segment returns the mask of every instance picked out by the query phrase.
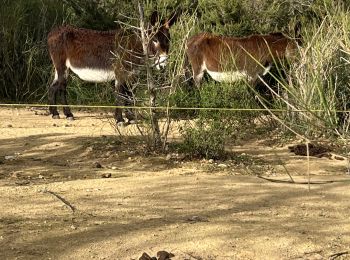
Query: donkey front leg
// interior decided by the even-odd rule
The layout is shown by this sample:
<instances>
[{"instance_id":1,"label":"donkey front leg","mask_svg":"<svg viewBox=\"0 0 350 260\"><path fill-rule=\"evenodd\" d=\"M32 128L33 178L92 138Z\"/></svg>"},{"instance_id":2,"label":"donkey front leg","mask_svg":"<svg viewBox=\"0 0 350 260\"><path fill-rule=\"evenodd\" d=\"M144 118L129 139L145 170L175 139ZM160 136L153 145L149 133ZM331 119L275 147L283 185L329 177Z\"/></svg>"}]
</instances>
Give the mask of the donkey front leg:
<instances>
[{"instance_id":1,"label":"donkey front leg","mask_svg":"<svg viewBox=\"0 0 350 260\"><path fill-rule=\"evenodd\" d=\"M134 114L131 110L130 108L126 108L125 111L125 115L128 120L127 123L124 120L122 114L123 108L120 107L122 106L126 106L133 105L133 93L131 92L126 84L117 84L116 87L116 104L117 108L115 110L115 118L118 125L124 125L131 124L135 123L135 118Z\"/></svg>"},{"instance_id":2,"label":"donkey front leg","mask_svg":"<svg viewBox=\"0 0 350 260\"><path fill-rule=\"evenodd\" d=\"M125 105L128 106L134 106L135 104L134 99L134 95L132 91L130 90L129 86L125 85L124 84L122 91L123 96L125 99ZM125 111L125 115L128 120L128 124L134 124L136 123L135 116L131 108L126 108Z\"/></svg>"},{"instance_id":3,"label":"donkey front leg","mask_svg":"<svg viewBox=\"0 0 350 260\"><path fill-rule=\"evenodd\" d=\"M123 126L125 122L122 115L122 110L121 106L124 106L124 100L122 96L122 91L123 85L116 81L115 86L115 106L117 106L115 109L114 115L116 122L118 126Z\"/></svg>"}]
</instances>

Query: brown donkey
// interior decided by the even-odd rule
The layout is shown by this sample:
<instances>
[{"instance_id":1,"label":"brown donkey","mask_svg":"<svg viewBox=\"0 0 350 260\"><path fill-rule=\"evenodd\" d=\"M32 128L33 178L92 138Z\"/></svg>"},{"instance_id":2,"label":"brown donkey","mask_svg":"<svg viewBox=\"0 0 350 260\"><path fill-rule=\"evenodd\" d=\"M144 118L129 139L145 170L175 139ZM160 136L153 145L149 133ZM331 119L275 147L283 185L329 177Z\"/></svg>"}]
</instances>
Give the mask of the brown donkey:
<instances>
[{"instance_id":1,"label":"brown donkey","mask_svg":"<svg viewBox=\"0 0 350 260\"><path fill-rule=\"evenodd\" d=\"M241 38L235 37L228 37L215 35L208 33L201 33L192 37L188 40L186 53L189 61L192 67L193 77L197 87L206 71L215 81L224 82L234 82L240 80L247 80L250 84L255 85L259 76L265 75L276 61L292 56L297 49L297 43L293 40L285 36L281 33L273 33L265 35L253 35Z\"/></svg>"},{"instance_id":2,"label":"brown donkey","mask_svg":"<svg viewBox=\"0 0 350 260\"><path fill-rule=\"evenodd\" d=\"M117 106L123 106L131 103L131 94L128 85L137 75L144 62L144 58L140 31L125 30L99 31L85 29L68 26L64 26L53 29L48 36L48 48L55 70L55 77L49 89L48 94L50 107L49 110L53 118L59 118L59 114L55 106L58 98L61 98L64 106L63 110L67 119L74 119L73 115L70 110L67 103L67 94L66 90L68 69L78 75L82 80L92 82L102 82L115 81L116 103ZM160 21L157 12L153 12L150 22L150 27L147 31L151 40L148 46L148 50L154 66L158 69L165 66L170 44L170 36L169 29L175 20L175 15L170 19ZM115 116L117 123L123 123L122 110L116 107ZM130 111L126 115L130 124L134 120L133 115ZM156 27L158 21L160 25Z\"/></svg>"}]
</instances>

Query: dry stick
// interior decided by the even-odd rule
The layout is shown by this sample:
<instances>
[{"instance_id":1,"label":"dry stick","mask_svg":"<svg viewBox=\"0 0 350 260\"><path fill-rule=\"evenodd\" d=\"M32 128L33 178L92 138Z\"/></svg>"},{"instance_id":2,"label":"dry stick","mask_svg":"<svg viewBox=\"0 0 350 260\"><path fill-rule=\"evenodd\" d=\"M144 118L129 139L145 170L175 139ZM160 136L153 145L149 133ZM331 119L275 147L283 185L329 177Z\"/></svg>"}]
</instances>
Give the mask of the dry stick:
<instances>
[{"instance_id":1,"label":"dry stick","mask_svg":"<svg viewBox=\"0 0 350 260\"><path fill-rule=\"evenodd\" d=\"M309 149L309 145L310 141L305 137L298 133L290 127L287 125L273 113L272 112L261 100L259 97L257 97L259 101L264 107L272 116L277 121L289 130L306 141L307 143L307 149L308 167L308 174L309 190L310 192L310 164Z\"/></svg>"},{"instance_id":2,"label":"dry stick","mask_svg":"<svg viewBox=\"0 0 350 260\"><path fill-rule=\"evenodd\" d=\"M155 111L156 102L156 95L154 83L151 70L150 68L149 61L148 45L149 39L147 39L145 29L144 16L144 12L143 3L142 5L140 1L138 1L138 6L140 18L140 24L142 43L144 53L145 57L145 61L147 74L147 82L148 88L150 95L149 101L150 105L150 114L152 126L152 131L154 144L154 148L156 148L161 142L160 131L158 122Z\"/></svg>"},{"instance_id":3,"label":"dry stick","mask_svg":"<svg viewBox=\"0 0 350 260\"><path fill-rule=\"evenodd\" d=\"M66 205L73 211L71 212L75 212L76 208L72 205L65 199L59 195L51 191L46 190L45 192L44 190L44 193L48 193L52 195L61 201Z\"/></svg>"},{"instance_id":4,"label":"dry stick","mask_svg":"<svg viewBox=\"0 0 350 260\"><path fill-rule=\"evenodd\" d=\"M306 144L307 152L307 166L308 182L308 190L310 193L310 155L309 144L309 140Z\"/></svg>"},{"instance_id":5,"label":"dry stick","mask_svg":"<svg viewBox=\"0 0 350 260\"><path fill-rule=\"evenodd\" d=\"M348 150L349 144L348 146L349 140L343 136L345 135L341 133L336 129L335 130L335 131L342 140L343 141L345 145L345 150L346 148L345 152L347 155L347 168L348 166L347 170L347 174L350 175L350 154ZM346 131L342 131L345 132L346 134Z\"/></svg>"},{"instance_id":6,"label":"dry stick","mask_svg":"<svg viewBox=\"0 0 350 260\"><path fill-rule=\"evenodd\" d=\"M343 255L349 254L350 252L348 251L344 251L342 252L336 253L329 256L329 259L333 260Z\"/></svg>"},{"instance_id":7,"label":"dry stick","mask_svg":"<svg viewBox=\"0 0 350 260\"><path fill-rule=\"evenodd\" d=\"M171 123L170 112L171 106L170 108L170 103L169 99L168 99L166 111L167 115L167 119L165 127L165 131L163 131L163 138L164 136L163 145L163 150L165 150ZM193 30L193 25L187 32L187 33L183 39L182 44L181 52L178 56L180 57L180 65L177 65L181 68L185 68L185 59L186 54L184 50L185 50L187 41L192 30ZM170 93L174 90L174 85L176 88L177 81L178 81L177 77L179 73L178 70L175 70L172 75L172 79L170 87L171 90ZM176 83L175 81L176 78Z\"/></svg>"},{"instance_id":8,"label":"dry stick","mask_svg":"<svg viewBox=\"0 0 350 260\"><path fill-rule=\"evenodd\" d=\"M307 184L316 184L320 185L333 183L338 182L342 182L340 181L298 181L282 180L267 178L262 176L258 176L258 178L271 182L278 183L283 183L300 184L304 185Z\"/></svg>"},{"instance_id":9,"label":"dry stick","mask_svg":"<svg viewBox=\"0 0 350 260\"><path fill-rule=\"evenodd\" d=\"M276 151L274 151L275 156L277 157L280 162L280 163L284 169L287 174L290 178L293 183L295 183L295 182L287 168L281 158L277 155Z\"/></svg>"}]
</instances>

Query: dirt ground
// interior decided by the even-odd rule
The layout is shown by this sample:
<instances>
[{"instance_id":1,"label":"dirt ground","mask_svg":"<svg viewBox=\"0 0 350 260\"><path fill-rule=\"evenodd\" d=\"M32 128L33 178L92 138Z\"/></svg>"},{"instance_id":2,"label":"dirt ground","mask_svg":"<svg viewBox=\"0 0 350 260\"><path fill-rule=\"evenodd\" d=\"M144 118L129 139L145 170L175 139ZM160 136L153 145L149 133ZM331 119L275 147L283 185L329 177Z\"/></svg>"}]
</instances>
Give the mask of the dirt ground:
<instances>
[{"instance_id":1,"label":"dirt ground","mask_svg":"<svg viewBox=\"0 0 350 260\"><path fill-rule=\"evenodd\" d=\"M233 160L221 161L197 160L189 161L176 154L155 155L143 153L145 143L136 136L137 132L133 125L123 129L123 136L117 136L107 119L99 113L76 112L77 121L53 120L40 109L16 109L0 108L0 259L138 259L145 252L154 257L159 249L174 253L174 259L202 260L217 259L350 259L350 177L347 173L349 161L324 158L310 158L311 181L315 182L308 191L308 184L290 184L286 169L297 182L307 181L307 158L291 154L285 145L275 145L267 139L259 140L259 136L242 141L231 148L242 162ZM282 182L273 182L258 178L258 174Z\"/></svg>"}]
</instances>

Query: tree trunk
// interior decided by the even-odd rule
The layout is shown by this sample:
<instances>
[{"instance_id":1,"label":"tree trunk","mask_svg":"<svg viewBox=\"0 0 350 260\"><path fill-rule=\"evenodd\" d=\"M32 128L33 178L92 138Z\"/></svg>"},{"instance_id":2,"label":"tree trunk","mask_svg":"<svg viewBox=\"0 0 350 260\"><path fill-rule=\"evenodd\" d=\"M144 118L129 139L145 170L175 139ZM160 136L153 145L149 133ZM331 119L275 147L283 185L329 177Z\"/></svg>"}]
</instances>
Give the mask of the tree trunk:
<instances>
[{"instance_id":1,"label":"tree trunk","mask_svg":"<svg viewBox=\"0 0 350 260\"><path fill-rule=\"evenodd\" d=\"M147 75L147 83L149 94L150 117L151 121L152 129L152 140L154 148L158 148L161 144L161 138L157 114L155 109L156 105L156 91L153 77L151 67L149 63L149 59L148 46L150 39L148 38L148 34L146 34L145 22L144 17L144 11L143 4L138 0L138 6L140 18L140 23L141 35L143 50L145 58L145 63Z\"/></svg>"}]
</instances>

